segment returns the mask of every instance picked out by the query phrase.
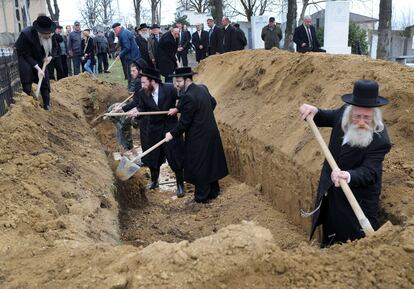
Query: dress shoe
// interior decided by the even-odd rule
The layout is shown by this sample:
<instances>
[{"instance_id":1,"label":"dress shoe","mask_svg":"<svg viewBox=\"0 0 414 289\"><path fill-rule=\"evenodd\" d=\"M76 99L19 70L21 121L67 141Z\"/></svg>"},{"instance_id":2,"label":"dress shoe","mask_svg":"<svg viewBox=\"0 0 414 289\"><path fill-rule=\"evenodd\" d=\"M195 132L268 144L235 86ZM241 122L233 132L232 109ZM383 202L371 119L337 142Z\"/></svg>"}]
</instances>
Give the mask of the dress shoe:
<instances>
[{"instance_id":1,"label":"dress shoe","mask_svg":"<svg viewBox=\"0 0 414 289\"><path fill-rule=\"evenodd\" d=\"M177 186L176 195L179 199L180 198L184 197L185 193L185 189L183 185L184 184L178 184Z\"/></svg>"},{"instance_id":2,"label":"dress shoe","mask_svg":"<svg viewBox=\"0 0 414 289\"><path fill-rule=\"evenodd\" d=\"M106 70L105 69L104 73L112 73L110 71Z\"/></svg>"},{"instance_id":3,"label":"dress shoe","mask_svg":"<svg viewBox=\"0 0 414 289\"><path fill-rule=\"evenodd\" d=\"M150 190L154 190L158 188L159 186L159 184L157 180L156 182L152 182L148 185L148 189Z\"/></svg>"}]
</instances>

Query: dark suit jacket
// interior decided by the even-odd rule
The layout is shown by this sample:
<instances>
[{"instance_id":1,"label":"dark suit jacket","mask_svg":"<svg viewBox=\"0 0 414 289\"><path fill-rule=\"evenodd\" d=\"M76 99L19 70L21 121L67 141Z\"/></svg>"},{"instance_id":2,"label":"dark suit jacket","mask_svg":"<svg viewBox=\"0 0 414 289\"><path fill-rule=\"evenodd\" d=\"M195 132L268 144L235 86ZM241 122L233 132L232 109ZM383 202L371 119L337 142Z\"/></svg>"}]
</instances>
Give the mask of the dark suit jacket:
<instances>
[{"instance_id":1,"label":"dark suit jacket","mask_svg":"<svg viewBox=\"0 0 414 289\"><path fill-rule=\"evenodd\" d=\"M223 53L224 50L223 45L223 29L220 28L216 26L214 26L212 31L210 28L209 35L209 46L208 51L209 55L213 55L217 53Z\"/></svg>"},{"instance_id":2,"label":"dark suit jacket","mask_svg":"<svg viewBox=\"0 0 414 289\"><path fill-rule=\"evenodd\" d=\"M141 55L141 57L145 60L148 65L152 67L152 62L149 55L148 46L148 41L139 34L138 34L135 39L140 51Z\"/></svg>"},{"instance_id":3,"label":"dark suit jacket","mask_svg":"<svg viewBox=\"0 0 414 289\"><path fill-rule=\"evenodd\" d=\"M310 49L309 41L308 38L304 25L301 25L296 28L295 29L293 39L297 47L297 52L306 52L313 51L318 52L320 48L320 45L317 39L316 34L315 27L311 25L310 28L312 40L312 49ZM304 42L307 46L301 47Z\"/></svg>"},{"instance_id":4,"label":"dark suit jacket","mask_svg":"<svg viewBox=\"0 0 414 289\"><path fill-rule=\"evenodd\" d=\"M176 56L178 45L176 40L171 33L172 32L167 32L161 36L157 49L158 55L158 67L162 76L166 77L174 72L176 65L177 60Z\"/></svg>"},{"instance_id":5,"label":"dark suit jacket","mask_svg":"<svg viewBox=\"0 0 414 289\"><path fill-rule=\"evenodd\" d=\"M340 169L349 172L351 176L351 180L349 185L362 209L374 228L375 230L378 225L376 217L379 207L379 198L381 190L382 174L382 163L386 154L390 151L391 145L386 128L381 133L374 133L373 141L366 148L360 148L352 147L347 144L342 145L344 133L341 127L342 116L346 106L346 104L339 109L333 110L319 110L314 118L315 124L319 127L333 127L329 144L329 148ZM316 211L313 217L310 238L319 224L324 224L328 221L334 219L338 229L336 238L334 242L363 237L359 223L354 214L341 188L335 188L331 180L331 168L325 159L321 173L316 199L316 207L321 204L321 209Z\"/></svg>"},{"instance_id":6,"label":"dark suit jacket","mask_svg":"<svg viewBox=\"0 0 414 289\"><path fill-rule=\"evenodd\" d=\"M223 44L224 52L227 52L236 51L238 47L237 40L237 32L235 28L230 24L227 28L223 27Z\"/></svg>"},{"instance_id":7,"label":"dark suit jacket","mask_svg":"<svg viewBox=\"0 0 414 289\"><path fill-rule=\"evenodd\" d=\"M188 53L188 50L191 46L191 36L188 31L182 31L180 32L181 38L181 42L179 38L179 41L178 46L181 47L179 46L183 47L184 50L180 53Z\"/></svg>"},{"instance_id":8,"label":"dark suit jacket","mask_svg":"<svg viewBox=\"0 0 414 289\"><path fill-rule=\"evenodd\" d=\"M194 32L192 35L192 43L194 47L196 50L200 50L199 47L201 44L203 47L202 51L203 50L207 50L208 46L208 32L203 30L201 32L201 39L199 36L198 31Z\"/></svg>"},{"instance_id":9,"label":"dark suit jacket","mask_svg":"<svg viewBox=\"0 0 414 289\"><path fill-rule=\"evenodd\" d=\"M240 29L235 28L236 30L236 50L244 50L244 49L247 44L247 40L245 34L243 30L239 28Z\"/></svg>"}]
</instances>

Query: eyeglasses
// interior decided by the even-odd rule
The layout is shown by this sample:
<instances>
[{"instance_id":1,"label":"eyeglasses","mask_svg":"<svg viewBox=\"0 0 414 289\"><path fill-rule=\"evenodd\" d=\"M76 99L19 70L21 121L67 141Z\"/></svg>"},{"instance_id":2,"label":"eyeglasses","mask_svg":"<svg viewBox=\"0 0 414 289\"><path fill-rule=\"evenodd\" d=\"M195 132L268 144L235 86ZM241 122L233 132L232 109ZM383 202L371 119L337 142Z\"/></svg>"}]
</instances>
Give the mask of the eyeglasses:
<instances>
[{"instance_id":1,"label":"eyeglasses","mask_svg":"<svg viewBox=\"0 0 414 289\"><path fill-rule=\"evenodd\" d=\"M367 115L353 114L352 116L352 120L356 120L354 121L361 120L361 119L365 122L371 122L372 120L372 116Z\"/></svg>"}]
</instances>

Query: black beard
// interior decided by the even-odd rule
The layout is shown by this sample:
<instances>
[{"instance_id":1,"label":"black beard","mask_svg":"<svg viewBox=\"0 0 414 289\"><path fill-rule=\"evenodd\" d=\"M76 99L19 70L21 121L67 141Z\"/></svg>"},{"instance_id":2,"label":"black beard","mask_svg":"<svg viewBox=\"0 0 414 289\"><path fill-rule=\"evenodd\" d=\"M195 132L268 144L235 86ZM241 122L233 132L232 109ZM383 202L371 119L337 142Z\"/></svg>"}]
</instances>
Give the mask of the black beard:
<instances>
[{"instance_id":1,"label":"black beard","mask_svg":"<svg viewBox=\"0 0 414 289\"><path fill-rule=\"evenodd\" d=\"M154 91L155 90L153 85L150 83L148 88L144 88L145 93L147 96L152 94Z\"/></svg>"}]
</instances>

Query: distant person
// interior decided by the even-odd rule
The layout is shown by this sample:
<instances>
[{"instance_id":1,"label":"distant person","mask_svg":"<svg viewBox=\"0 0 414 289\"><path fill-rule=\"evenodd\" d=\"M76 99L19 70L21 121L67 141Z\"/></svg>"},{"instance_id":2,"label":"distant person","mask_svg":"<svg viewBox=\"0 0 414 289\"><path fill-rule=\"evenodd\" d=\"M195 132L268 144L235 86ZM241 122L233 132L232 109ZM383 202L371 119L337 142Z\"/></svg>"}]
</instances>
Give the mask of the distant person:
<instances>
[{"instance_id":1,"label":"distant person","mask_svg":"<svg viewBox=\"0 0 414 289\"><path fill-rule=\"evenodd\" d=\"M113 60L115 59L115 55L114 55L116 50L115 47L116 47L115 40L115 34L112 29L111 30L108 26L106 29L105 36L108 42L109 47L108 50L109 58L113 59Z\"/></svg>"},{"instance_id":2,"label":"distant person","mask_svg":"<svg viewBox=\"0 0 414 289\"><path fill-rule=\"evenodd\" d=\"M279 48L280 44L280 40L281 41L283 36L282 32L280 28L275 21L275 17L271 17L270 16L268 25L264 26L262 30L261 37L264 42L264 45L266 50L270 50L271 48L275 47Z\"/></svg>"},{"instance_id":3,"label":"distant person","mask_svg":"<svg viewBox=\"0 0 414 289\"><path fill-rule=\"evenodd\" d=\"M92 76L93 78L97 78L96 77L93 72L93 68L96 63L95 62L95 51L94 40L90 35L90 29L85 29L83 32L83 38L81 42L81 46L83 54L81 59L84 70L88 72L88 74Z\"/></svg>"},{"instance_id":4,"label":"distant person","mask_svg":"<svg viewBox=\"0 0 414 289\"><path fill-rule=\"evenodd\" d=\"M237 35L236 40L236 50L244 50L244 49L247 44L247 40L244 32L241 28L240 30L240 24L236 23L235 25L234 23L234 28L235 28L237 33L235 34Z\"/></svg>"},{"instance_id":5,"label":"distant person","mask_svg":"<svg viewBox=\"0 0 414 289\"><path fill-rule=\"evenodd\" d=\"M162 34L160 32L160 26L157 24L153 24L151 28L151 35L148 41L148 51L151 62L153 67L154 67L159 70L158 63L158 56L157 51L160 38Z\"/></svg>"},{"instance_id":6,"label":"distant person","mask_svg":"<svg viewBox=\"0 0 414 289\"><path fill-rule=\"evenodd\" d=\"M106 37L104 35L103 31L98 31L96 36L94 40L95 40L96 51L98 62L98 73L102 73L102 72L106 73L110 73L110 71L108 71L108 60L109 44Z\"/></svg>"},{"instance_id":7,"label":"distant person","mask_svg":"<svg viewBox=\"0 0 414 289\"><path fill-rule=\"evenodd\" d=\"M188 31L187 31L183 29L183 24L181 23L176 23L176 27L180 30L179 31L177 54L178 61L183 63L181 64L184 66L188 66L188 51L191 45L191 35L189 35Z\"/></svg>"},{"instance_id":8,"label":"distant person","mask_svg":"<svg viewBox=\"0 0 414 289\"><path fill-rule=\"evenodd\" d=\"M64 42L65 40L66 52L67 70L67 76L72 76L73 72L73 68L72 59L71 55L69 54L68 41L68 37L72 30L72 29L71 25L68 25L64 28L66 28L66 32L63 36Z\"/></svg>"},{"instance_id":9,"label":"distant person","mask_svg":"<svg viewBox=\"0 0 414 289\"><path fill-rule=\"evenodd\" d=\"M223 51L226 52L236 51L237 49L237 32L233 26L232 26L228 17L224 17L222 18L223 32Z\"/></svg>"},{"instance_id":10,"label":"distant person","mask_svg":"<svg viewBox=\"0 0 414 289\"><path fill-rule=\"evenodd\" d=\"M179 28L175 27L164 34L160 39L157 51L158 59L159 60L158 65L160 72L165 78L165 83L172 83L172 78L170 76L174 71L178 64L176 56L178 49Z\"/></svg>"},{"instance_id":11,"label":"distant person","mask_svg":"<svg viewBox=\"0 0 414 289\"><path fill-rule=\"evenodd\" d=\"M48 70L43 73L42 68L44 60L47 57L55 54L57 50L57 43L52 40L51 34L55 32L56 24L48 17L44 16L40 16L33 22L33 26L30 26L23 29L18 38L15 44L18 57L19 72L23 90L27 95L31 95L33 83L37 83L40 78L44 76L40 89L43 101L43 108L49 111L51 110L50 101L50 84Z\"/></svg>"},{"instance_id":12,"label":"distant person","mask_svg":"<svg viewBox=\"0 0 414 289\"><path fill-rule=\"evenodd\" d=\"M214 20L210 17L207 21L207 24L210 29L208 33L209 33L208 52L208 56L214 55L218 54L223 53L223 30L215 24Z\"/></svg>"},{"instance_id":13,"label":"distant person","mask_svg":"<svg viewBox=\"0 0 414 289\"><path fill-rule=\"evenodd\" d=\"M192 43L195 49L195 52L196 60L198 63L202 60L206 58L207 54L208 42L208 32L203 30L203 28L202 24L197 24L196 27L196 32L193 33L192 38Z\"/></svg>"},{"instance_id":14,"label":"distant person","mask_svg":"<svg viewBox=\"0 0 414 289\"><path fill-rule=\"evenodd\" d=\"M178 106L178 110L181 114L178 123L174 126L165 134L165 138L169 141L175 141L182 138L185 133L184 181L195 185L194 199L188 203L206 203L218 197L220 192L219 180L228 175L228 169L219 130L214 115L214 110L216 106L216 102L205 85L198 85L192 82L193 73L190 67L181 67L176 69L174 74L176 87L182 94Z\"/></svg>"},{"instance_id":15,"label":"distant person","mask_svg":"<svg viewBox=\"0 0 414 289\"><path fill-rule=\"evenodd\" d=\"M153 67L153 64L150 58L148 48L148 41L150 37L149 30L149 29L146 23L142 23L137 29L136 41L140 51L142 59L147 63L149 67Z\"/></svg>"},{"instance_id":16,"label":"distant person","mask_svg":"<svg viewBox=\"0 0 414 289\"><path fill-rule=\"evenodd\" d=\"M118 40L121 50L117 58L118 59L123 58L126 65L126 71L128 79L128 91L133 93L134 89L134 83L131 78L130 69L129 67L132 62L133 61L137 62L141 57L141 55L133 33L123 27L122 27L120 23L116 23L112 25L113 29L118 38Z\"/></svg>"},{"instance_id":17,"label":"distant person","mask_svg":"<svg viewBox=\"0 0 414 289\"><path fill-rule=\"evenodd\" d=\"M63 27L59 25L57 26L56 27L55 32L52 37L52 41L57 43L57 49L56 54L48 65L49 74L49 78L55 80L59 80L67 76L67 75L64 70L63 62L65 62L65 67L66 65L66 46L64 42L64 40L61 34L62 32ZM65 54L65 58L63 60L62 56L62 52L63 53ZM56 75L55 77L55 73L56 71Z\"/></svg>"},{"instance_id":18,"label":"distant person","mask_svg":"<svg viewBox=\"0 0 414 289\"><path fill-rule=\"evenodd\" d=\"M293 39L296 45L296 50L301 53L312 52L327 52L321 48L317 38L316 33L315 27L311 25L312 23L312 18L309 16L304 16L303 24L297 27L294 32Z\"/></svg>"},{"instance_id":19,"label":"distant person","mask_svg":"<svg viewBox=\"0 0 414 289\"><path fill-rule=\"evenodd\" d=\"M81 43L82 39L82 35L80 23L79 21L75 21L74 24L74 31L71 32L68 37L68 46L69 54L72 59L73 67L73 75L78 75L80 72L81 60L82 54Z\"/></svg>"}]
</instances>

